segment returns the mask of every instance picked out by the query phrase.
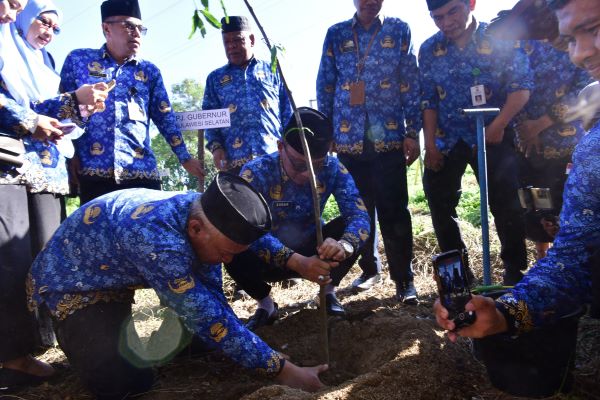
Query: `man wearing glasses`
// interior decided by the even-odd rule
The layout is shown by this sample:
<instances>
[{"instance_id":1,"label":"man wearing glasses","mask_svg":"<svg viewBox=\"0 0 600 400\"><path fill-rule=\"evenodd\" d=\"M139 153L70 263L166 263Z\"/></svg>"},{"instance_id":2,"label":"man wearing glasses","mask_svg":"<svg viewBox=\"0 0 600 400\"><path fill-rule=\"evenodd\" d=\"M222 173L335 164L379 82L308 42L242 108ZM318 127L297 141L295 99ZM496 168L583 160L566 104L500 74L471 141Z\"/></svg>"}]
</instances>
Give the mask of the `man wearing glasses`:
<instances>
[{"instance_id":1,"label":"man wearing glasses","mask_svg":"<svg viewBox=\"0 0 600 400\"><path fill-rule=\"evenodd\" d=\"M333 126L325 115L313 109L302 107L299 111L302 119L316 177L321 212L331 194L335 197L341 216L323 226L324 243L317 249L312 196L306 163L295 118L291 118L284 130L284 139L278 142L278 152L263 156L248 163L242 168L241 175L257 189L267 201L273 218L272 231L252 244L249 250L235 256L226 268L239 287L258 302L258 309L245 326L252 331L264 325L273 323L278 317L277 305L269 295L271 287L267 282L275 282L296 277L300 277L326 286L326 308L329 315L344 316L346 311L335 296L335 289L356 260L358 250L369 236L370 223L367 211L349 172L335 157L328 154L333 138Z\"/></svg>"},{"instance_id":2,"label":"man wearing glasses","mask_svg":"<svg viewBox=\"0 0 600 400\"><path fill-rule=\"evenodd\" d=\"M101 195L115 190L137 187L160 189L160 179L155 159L150 146L149 128L151 119L172 149L185 169L191 174L199 177L203 175L201 164L191 156L187 149L180 131L175 124L175 119L159 69L153 64L136 56L147 29L141 23L141 13L137 0L107 0L101 4L102 28L107 43L99 49L77 49L68 55L61 72L61 88L68 91L85 83L113 82L117 83L106 100L105 107L100 107L89 119L85 134L75 142L77 161L75 167L77 173L82 204Z\"/></svg>"}]
</instances>

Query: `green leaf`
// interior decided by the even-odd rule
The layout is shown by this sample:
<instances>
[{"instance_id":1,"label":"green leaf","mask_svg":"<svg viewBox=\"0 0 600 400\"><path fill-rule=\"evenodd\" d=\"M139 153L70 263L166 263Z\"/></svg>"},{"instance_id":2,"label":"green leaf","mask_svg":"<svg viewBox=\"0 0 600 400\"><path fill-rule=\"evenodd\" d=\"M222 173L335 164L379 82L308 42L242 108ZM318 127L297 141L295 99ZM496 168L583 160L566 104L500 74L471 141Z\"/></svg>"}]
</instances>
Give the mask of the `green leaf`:
<instances>
[{"instance_id":1,"label":"green leaf","mask_svg":"<svg viewBox=\"0 0 600 400\"><path fill-rule=\"evenodd\" d=\"M208 10L209 6L209 0L201 0L201 2L205 9Z\"/></svg>"},{"instance_id":2,"label":"green leaf","mask_svg":"<svg viewBox=\"0 0 600 400\"><path fill-rule=\"evenodd\" d=\"M224 0L220 0L220 2L225 18L227 23L229 23L229 17L227 13L226 6L225 8Z\"/></svg>"},{"instance_id":3,"label":"green leaf","mask_svg":"<svg viewBox=\"0 0 600 400\"><path fill-rule=\"evenodd\" d=\"M271 49L271 67L272 73L275 73L277 69L278 60L277 58L277 54L278 50L277 46L272 46Z\"/></svg>"},{"instance_id":4,"label":"green leaf","mask_svg":"<svg viewBox=\"0 0 600 400\"><path fill-rule=\"evenodd\" d=\"M204 25L198 13L198 10L195 10L192 18L192 22L193 26L192 27L192 31L187 39L191 39L195 33L197 29L202 29L203 25Z\"/></svg>"},{"instance_id":5,"label":"green leaf","mask_svg":"<svg viewBox=\"0 0 600 400\"><path fill-rule=\"evenodd\" d=\"M221 27L221 23L207 10L209 9L203 9L205 10L200 10L200 11L203 15L209 24L213 26L215 28L220 29Z\"/></svg>"}]
</instances>

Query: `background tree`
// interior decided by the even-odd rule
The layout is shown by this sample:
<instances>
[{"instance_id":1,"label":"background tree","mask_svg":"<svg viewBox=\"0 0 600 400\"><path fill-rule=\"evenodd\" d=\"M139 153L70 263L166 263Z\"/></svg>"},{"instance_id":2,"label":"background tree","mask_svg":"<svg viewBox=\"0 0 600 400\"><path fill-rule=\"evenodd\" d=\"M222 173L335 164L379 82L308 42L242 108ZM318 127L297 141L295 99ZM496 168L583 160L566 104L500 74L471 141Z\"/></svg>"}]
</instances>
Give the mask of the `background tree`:
<instances>
[{"instance_id":1,"label":"background tree","mask_svg":"<svg viewBox=\"0 0 600 400\"><path fill-rule=\"evenodd\" d=\"M198 179L190 175L181 166L177 158L164 138L159 135L155 135L152 139L151 144L152 148L155 153L158 168L161 173L162 190L197 190L198 186ZM188 78L172 86L172 94L171 98L172 106L174 112L196 111L201 109L202 102L204 91L203 85L194 79ZM197 156L198 142L198 132L196 130L182 132L188 151L193 155ZM205 186L211 182L216 172L211 155L206 151L204 159L206 176L205 181Z\"/></svg>"}]
</instances>

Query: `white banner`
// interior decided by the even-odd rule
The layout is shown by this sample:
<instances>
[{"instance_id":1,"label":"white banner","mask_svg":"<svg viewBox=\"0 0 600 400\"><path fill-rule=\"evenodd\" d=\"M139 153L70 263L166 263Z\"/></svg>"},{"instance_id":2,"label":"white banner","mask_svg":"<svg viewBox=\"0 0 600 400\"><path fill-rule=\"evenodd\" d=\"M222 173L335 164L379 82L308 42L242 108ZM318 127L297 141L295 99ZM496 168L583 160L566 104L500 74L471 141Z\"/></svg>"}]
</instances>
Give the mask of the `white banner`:
<instances>
[{"instance_id":1,"label":"white banner","mask_svg":"<svg viewBox=\"0 0 600 400\"><path fill-rule=\"evenodd\" d=\"M226 109L202 110L200 111L184 112L175 113L176 117L176 124L180 130L192 130L207 129L227 127L231 126L229 109L225 108Z\"/></svg>"}]
</instances>

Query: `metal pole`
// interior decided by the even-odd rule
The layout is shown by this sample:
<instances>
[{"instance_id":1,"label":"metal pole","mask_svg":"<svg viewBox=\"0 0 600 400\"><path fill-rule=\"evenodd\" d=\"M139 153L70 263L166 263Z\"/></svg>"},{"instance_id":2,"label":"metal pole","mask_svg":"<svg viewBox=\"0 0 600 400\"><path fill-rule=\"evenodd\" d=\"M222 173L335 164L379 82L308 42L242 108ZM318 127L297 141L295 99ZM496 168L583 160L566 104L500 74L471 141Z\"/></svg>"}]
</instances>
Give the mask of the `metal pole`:
<instances>
[{"instance_id":1,"label":"metal pole","mask_svg":"<svg viewBox=\"0 0 600 400\"><path fill-rule=\"evenodd\" d=\"M477 131L478 163L478 171L480 191L480 208L481 218L482 240L483 252L482 250L483 268L483 281L484 285L491 285L491 272L489 242L488 205L487 170L486 150L485 141L485 130L484 117L487 115L496 115L501 111L496 108L490 108L488 109L465 109L461 111L466 115L476 117Z\"/></svg>"}]
</instances>

